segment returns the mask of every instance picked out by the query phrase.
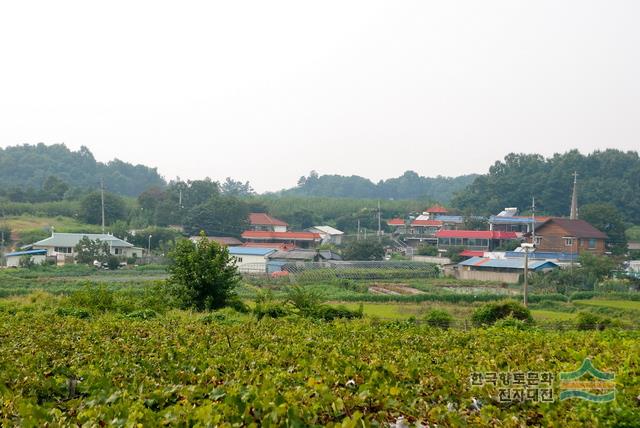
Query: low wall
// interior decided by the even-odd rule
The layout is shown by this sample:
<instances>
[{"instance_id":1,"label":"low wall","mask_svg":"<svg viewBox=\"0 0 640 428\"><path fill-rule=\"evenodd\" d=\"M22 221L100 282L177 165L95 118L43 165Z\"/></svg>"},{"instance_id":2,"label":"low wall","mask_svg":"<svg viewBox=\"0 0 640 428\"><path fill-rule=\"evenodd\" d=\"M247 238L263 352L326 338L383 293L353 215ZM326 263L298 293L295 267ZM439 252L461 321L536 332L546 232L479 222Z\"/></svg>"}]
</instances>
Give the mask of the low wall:
<instances>
[{"instance_id":1,"label":"low wall","mask_svg":"<svg viewBox=\"0 0 640 428\"><path fill-rule=\"evenodd\" d=\"M457 277L460 279L468 280L489 281L496 281L508 283L518 283L520 274L519 273L501 272L486 271L468 270L458 270Z\"/></svg>"},{"instance_id":2,"label":"low wall","mask_svg":"<svg viewBox=\"0 0 640 428\"><path fill-rule=\"evenodd\" d=\"M450 259L446 257L424 256L416 255L418 256L412 256L411 260L414 261L418 262L431 263L442 265L448 264L452 263Z\"/></svg>"}]
</instances>

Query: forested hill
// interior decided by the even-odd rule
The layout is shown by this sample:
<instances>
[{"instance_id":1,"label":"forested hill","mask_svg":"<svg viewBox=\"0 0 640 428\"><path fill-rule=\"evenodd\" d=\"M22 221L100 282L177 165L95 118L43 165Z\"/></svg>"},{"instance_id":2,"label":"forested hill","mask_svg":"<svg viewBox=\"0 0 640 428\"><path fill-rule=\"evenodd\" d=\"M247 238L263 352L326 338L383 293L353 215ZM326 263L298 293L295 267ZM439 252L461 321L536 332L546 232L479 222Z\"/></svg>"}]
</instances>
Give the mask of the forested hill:
<instances>
[{"instance_id":1,"label":"forested hill","mask_svg":"<svg viewBox=\"0 0 640 428\"><path fill-rule=\"evenodd\" d=\"M0 180L5 188L41 188L46 179L53 176L61 180L71 187L76 188L96 188L103 177L106 186L109 191L123 195L136 196L152 186L164 186L165 182L155 168L151 168L141 165L133 165L116 159L107 163L97 162L88 148L83 146L77 151L72 151L63 144L47 145L41 143L36 145L24 145L8 147L4 149L0 148Z\"/></svg>"},{"instance_id":2,"label":"forested hill","mask_svg":"<svg viewBox=\"0 0 640 428\"><path fill-rule=\"evenodd\" d=\"M494 214L506 207L516 207L526 211L531 205L531 199L534 195L538 212L551 215L569 215L574 170L578 173L578 206L595 203L608 203L616 208L627 222L640 224L640 160L638 152L609 149L584 155L574 150L548 158L534 154L510 154L502 161L496 162L490 169L488 174L480 176L469 186L452 200L452 205L462 210L488 214Z\"/></svg>"},{"instance_id":3,"label":"forested hill","mask_svg":"<svg viewBox=\"0 0 640 428\"><path fill-rule=\"evenodd\" d=\"M447 203L455 193L463 189L473 182L476 175L467 175L456 177L423 177L412 171L405 172L402 176L381 181L374 183L370 180L359 176L319 175L312 171L308 177L301 177L297 187L282 191L281 194L286 195L322 197L337 197L354 198L411 199L432 200Z\"/></svg>"}]
</instances>

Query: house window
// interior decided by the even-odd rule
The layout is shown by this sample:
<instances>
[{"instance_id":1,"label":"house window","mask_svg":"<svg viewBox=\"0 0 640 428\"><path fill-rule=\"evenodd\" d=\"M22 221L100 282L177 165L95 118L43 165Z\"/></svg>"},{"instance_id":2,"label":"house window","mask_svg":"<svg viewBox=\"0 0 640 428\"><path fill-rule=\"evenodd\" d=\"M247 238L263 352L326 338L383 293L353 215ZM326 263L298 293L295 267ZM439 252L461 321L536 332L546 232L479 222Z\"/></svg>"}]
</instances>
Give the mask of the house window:
<instances>
[{"instance_id":1,"label":"house window","mask_svg":"<svg viewBox=\"0 0 640 428\"><path fill-rule=\"evenodd\" d=\"M54 251L58 253L71 254L72 252L72 248L70 247L54 247Z\"/></svg>"},{"instance_id":2,"label":"house window","mask_svg":"<svg viewBox=\"0 0 640 428\"><path fill-rule=\"evenodd\" d=\"M242 257L236 257L236 261L242 263L243 260Z\"/></svg>"},{"instance_id":3,"label":"house window","mask_svg":"<svg viewBox=\"0 0 640 428\"><path fill-rule=\"evenodd\" d=\"M589 239L588 242L588 248L591 249L595 249L596 247L597 242L596 239Z\"/></svg>"},{"instance_id":4,"label":"house window","mask_svg":"<svg viewBox=\"0 0 640 428\"><path fill-rule=\"evenodd\" d=\"M564 238L565 244L565 246L573 246L574 242L574 238Z\"/></svg>"},{"instance_id":5,"label":"house window","mask_svg":"<svg viewBox=\"0 0 640 428\"><path fill-rule=\"evenodd\" d=\"M124 251L120 248L114 248L114 254L117 255L121 255L123 252Z\"/></svg>"},{"instance_id":6,"label":"house window","mask_svg":"<svg viewBox=\"0 0 640 428\"><path fill-rule=\"evenodd\" d=\"M538 246L541 245L542 241L542 237L540 236L535 236L534 239L534 245Z\"/></svg>"}]
</instances>

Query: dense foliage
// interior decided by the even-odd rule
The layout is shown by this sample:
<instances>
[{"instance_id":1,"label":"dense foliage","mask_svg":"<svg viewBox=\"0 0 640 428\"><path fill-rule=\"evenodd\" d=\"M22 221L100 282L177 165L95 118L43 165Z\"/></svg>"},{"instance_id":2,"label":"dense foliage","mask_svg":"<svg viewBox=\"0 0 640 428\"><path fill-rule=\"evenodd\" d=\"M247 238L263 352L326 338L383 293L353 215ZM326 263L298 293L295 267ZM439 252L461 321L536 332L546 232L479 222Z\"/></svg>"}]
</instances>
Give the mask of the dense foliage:
<instances>
[{"instance_id":1,"label":"dense foliage","mask_svg":"<svg viewBox=\"0 0 640 428\"><path fill-rule=\"evenodd\" d=\"M640 393L640 338L636 331L554 332L508 328L475 329L470 331L445 330L406 323L376 323L361 321L320 322L282 319L244 320L228 312L201 318L181 311L155 317L152 312L137 311L125 316L107 313L93 317L80 310L52 311L46 308L37 310L0 311L0 321L4 327L0 344L0 423L4 426L74 426L85 425L160 426L164 425L271 426L387 426L402 417L409 424L419 423L442 426L507 426L512 427L557 424L564 426L633 426L637 420L636 396ZM573 400L542 404L531 402L498 404L496 386L473 387L469 380L473 372L531 371L555 373L574 370L590 355L599 369L616 373L617 397L613 403L602 404ZM472 407L474 397L480 400L480 406Z\"/></svg>"},{"instance_id":2,"label":"dense foliage","mask_svg":"<svg viewBox=\"0 0 640 428\"><path fill-rule=\"evenodd\" d=\"M319 176L314 170L308 176L299 178L297 187L283 191L282 194L287 195L322 197L341 197L361 199L371 198L392 199L424 199L448 202L454 194L467 186L472 182L476 175L467 175L456 177L423 177L412 171L405 172L402 176L380 181L374 184L371 180L357 176L324 175Z\"/></svg>"},{"instance_id":3,"label":"dense foliage","mask_svg":"<svg viewBox=\"0 0 640 428\"><path fill-rule=\"evenodd\" d=\"M518 207L522 210L528 210L534 195L538 212L554 215L569 215L574 170L578 172L579 204L608 203L618 208L625 221L640 225L640 200L637 196L640 192L640 158L637 152L609 149L584 155L575 150L545 158L538 154L510 154L493 165L487 174L477 177L471 185L462 191L453 199L452 204L460 209L473 211L479 214L496 214L506 207Z\"/></svg>"},{"instance_id":4,"label":"dense foliage","mask_svg":"<svg viewBox=\"0 0 640 428\"><path fill-rule=\"evenodd\" d=\"M0 180L7 196L14 192L15 196L8 198L17 202L26 201L36 202L42 199L33 200L40 191L44 192L44 200L57 200L70 188L97 188L101 177L105 183L109 191L123 195L136 196L148 188L154 186L164 186L165 182L156 169L140 165L133 165L116 159L107 163L97 162L88 148L83 146L77 151L70 150L63 144L46 145L41 143L36 145L21 145L0 149ZM23 196L18 195L21 191Z\"/></svg>"},{"instance_id":5,"label":"dense foliage","mask_svg":"<svg viewBox=\"0 0 640 428\"><path fill-rule=\"evenodd\" d=\"M185 239L178 241L174 250L170 255L171 263L168 269L170 276L168 281L174 294L180 299L185 307L190 307L200 310L209 310L226 306L235 296L234 290L240 279L234 259L229 253L227 248L209 240L203 235L196 243Z\"/></svg>"}]
</instances>

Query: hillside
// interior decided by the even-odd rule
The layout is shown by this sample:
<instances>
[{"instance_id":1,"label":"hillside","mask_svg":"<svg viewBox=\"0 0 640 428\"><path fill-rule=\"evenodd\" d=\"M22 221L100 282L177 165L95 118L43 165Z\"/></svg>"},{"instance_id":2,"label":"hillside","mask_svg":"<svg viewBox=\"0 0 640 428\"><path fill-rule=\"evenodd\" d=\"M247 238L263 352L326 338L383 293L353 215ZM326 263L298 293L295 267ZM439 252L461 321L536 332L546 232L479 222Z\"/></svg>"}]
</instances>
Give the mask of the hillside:
<instances>
[{"instance_id":1,"label":"hillside","mask_svg":"<svg viewBox=\"0 0 640 428\"><path fill-rule=\"evenodd\" d=\"M141 165L135 165L116 159L107 163L97 162L88 148L83 146L77 151L72 151L63 144L46 145L41 143L36 145L29 145L11 146L4 149L0 148L0 179L5 189L18 188L24 191L29 188L40 189L48 178L54 176L61 180L71 188L97 188L101 177L109 191L128 196L136 196L152 186L164 186L165 182L156 169Z\"/></svg>"},{"instance_id":2,"label":"hillside","mask_svg":"<svg viewBox=\"0 0 640 428\"><path fill-rule=\"evenodd\" d=\"M487 174L479 176L471 185L462 191L452 201L452 205L462 210L486 214L497 213L505 207L518 207L522 210L527 210L531 205L532 196L534 196L538 212L553 215L569 215L574 170L578 175L578 204L582 207L588 204L603 203L613 205L622 215L625 221L640 225L640 158L637 152L608 149L584 155L575 150L547 158L536 154L510 154L493 165Z\"/></svg>"},{"instance_id":3,"label":"hillside","mask_svg":"<svg viewBox=\"0 0 640 428\"><path fill-rule=\"evenodd\" d=\"M423 177L412 171L407 171L402 176L380 181L374 184L371 180L358 176L320 175L312 171L308 177L301 177L296 187L282 191L281 195L292 196L337 197L359 199L363 198L400 199L415 199L439 201L443 203L448 203L455 193L465 188L472 183L477 175L473 174L456 177Z\"/></svg>"}]
</instances>

